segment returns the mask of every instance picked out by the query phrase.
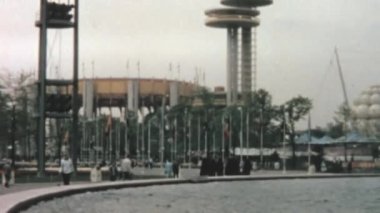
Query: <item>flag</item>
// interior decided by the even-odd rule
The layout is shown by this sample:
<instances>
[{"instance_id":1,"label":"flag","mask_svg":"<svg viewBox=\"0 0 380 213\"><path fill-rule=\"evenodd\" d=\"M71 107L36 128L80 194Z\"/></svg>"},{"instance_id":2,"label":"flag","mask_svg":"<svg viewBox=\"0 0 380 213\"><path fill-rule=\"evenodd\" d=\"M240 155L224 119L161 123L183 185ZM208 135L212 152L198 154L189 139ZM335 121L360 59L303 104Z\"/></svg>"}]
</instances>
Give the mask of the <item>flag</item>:
<instances>
[{"instance_id":1,"label":"flag","mask_svg":"<svg viewBox=\"0 0 380 213\"><path fill-rule=\"evenodd\" d=\"M225 140L228 140L229 139L230 131L229 123L230 122L226 121L224 123L224 130L223 128L224 136Z\"/></svg>"},{"instance_id":2,"label":"flag","mask_svg":"<svg viewBox=\"0 0 380 213\"><path fill-rule=\"evenodd\" d=\"M112 127L112 116L111 113L108 117L107 122L105 129L105 133L107 136L110 132Z\"/></svg>"},{"instance_id":3,"label":"flag","mask_svg":"<svg viewBox=\"0 0 380 213\"><path fill-rule=\"evenodd\" d=\"M68 129L65 133L63 140L63 141L66 145L69 141L69 137L70 137Z\"/></svg>"}]
</instances>

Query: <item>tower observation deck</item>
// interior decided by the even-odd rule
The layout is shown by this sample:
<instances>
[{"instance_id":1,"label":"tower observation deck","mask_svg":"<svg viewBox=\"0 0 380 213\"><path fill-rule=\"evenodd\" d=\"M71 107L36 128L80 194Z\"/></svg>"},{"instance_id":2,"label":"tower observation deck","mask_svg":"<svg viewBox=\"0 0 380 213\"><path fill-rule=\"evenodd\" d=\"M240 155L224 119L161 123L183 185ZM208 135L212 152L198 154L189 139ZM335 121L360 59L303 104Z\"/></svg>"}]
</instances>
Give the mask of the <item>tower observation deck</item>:
<instances>
[{"instance_id":1,"label":"tower observation deck","mask_svg":"<svg viewBox=\"0 0 380 213\"><path fill-rule=\"evenodd\" d=\"M256 17L261 13L255 8L272 4L272 0L221 0L222 4L230 7L206 10L205 14L208 16L205 22L206 26L218 28L227 28L227 86L226 84L227 92L227 105L233 105L237 103L238 91L238 66L239 52L241 53L240 57L241 73L240 77L241 87L240 89L244 98L252 89L252 28L259 26L260 20ZM238 30L241 30L241 50L239 51L239 45L238 44L239 38Z\"/></svg>"}]
</instances>

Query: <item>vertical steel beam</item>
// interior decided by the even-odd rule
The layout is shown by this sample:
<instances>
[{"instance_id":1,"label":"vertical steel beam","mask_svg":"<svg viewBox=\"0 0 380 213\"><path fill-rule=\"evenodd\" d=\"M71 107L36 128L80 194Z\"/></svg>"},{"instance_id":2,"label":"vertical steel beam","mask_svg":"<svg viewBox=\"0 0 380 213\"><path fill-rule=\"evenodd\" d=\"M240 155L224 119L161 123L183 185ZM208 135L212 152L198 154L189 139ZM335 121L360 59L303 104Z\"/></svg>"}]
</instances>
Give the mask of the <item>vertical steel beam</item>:
<instances>
[{"instance_id":1,"label":"vertical steel beam","mask_svg":"<svg viewBox=\"0 0 380 213\"><path fill-rule=\"evenodd\" d=\"M40 16L40 20L41 24L39 31L39 64L38 71L39 69L38 79L38 105L37 134L37 143L38 171L37 175L41 177L44 176L45 170L45 99L46 65L47 40L47 32L46 9L47 4L46 0L41 0Z\"/></svg>"},{"instance_id":2,"label":"vertical steel beam","mask_svg":"<svg viewBox=\"0 0 380 213\"><path fill-rule=\"evenodd\" d=\"M77 160L78 144L79 140L78 135L78 113L79 109L78 94L78 54L79 54L78 50L79 46L78 39L79 23L78 25L79 17L79 0L75 0L74 11L75 11L74 20L74 42L73 55L74 53L73 62L73 88L72 95L73 93L72 104L72 108L73 112L72 119L73 124L72 125L71 151L72 158L75 172L77 169Z\"/></svg>"}]
</instances>

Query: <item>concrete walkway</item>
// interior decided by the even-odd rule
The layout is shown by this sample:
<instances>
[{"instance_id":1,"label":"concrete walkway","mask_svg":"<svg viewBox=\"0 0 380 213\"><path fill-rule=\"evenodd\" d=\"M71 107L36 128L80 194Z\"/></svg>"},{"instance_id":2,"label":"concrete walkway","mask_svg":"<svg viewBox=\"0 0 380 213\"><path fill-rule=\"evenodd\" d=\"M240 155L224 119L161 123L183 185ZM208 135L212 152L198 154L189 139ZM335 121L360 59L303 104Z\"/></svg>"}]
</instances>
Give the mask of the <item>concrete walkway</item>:
<instances>
[{"instance_id":1,"label":"concrete walkway","mask_svg":"<svg viewBox=\"0 0 380 213\"><path fill-rule=\"evenodd\" d=\"M81 193L88 191L95 191L111 189L116 189L130 187L136 187L156 185L190 183L201 183L219 181L267 180L286 179L301 179L320 178L371 177L380 177L380 174L326 174L322 173L310 175L304 172L288 172L284 174L280 171L258 171L253 173L249 176L232 176L210 177L198 177L198 169L191 170L182 169L182 178L178 179L167 178L147 180L117 181L113 182L105 181L98 183L80 182L76 182L68 186L58 186L58 183L34 183L16 184L7 189L3 188L0 190L3 192L0 196L0 213L5 212L17 212L41 201L74 194ZM152 170L149 172L162 172L161 168L156 170ZM146 171L140 171L145 173Z\"/></svg>"},{"instance_id":2,"label":"concrete walkway","mask_svg":"<svg viewBox=\"0 0 380 213\"><path fill-rule=\"evenodd\" d=\"M36 183L36 182L21 183L17 183L17 176L16 179L16 183L7 188L0 186L0 195L2 195L32 189L59 186L63 183L54 181L49 181ZM140 177L146 176L149 177L151 176L165 178L162 168L155 168L151 169L143 168L139 167L139 168L135 167L132 172ZM199 169L191 169L185 168L181 170L181 178L186 179L191 179L199 177ZM282 171L266 170L256 171L251 173L251 176L274 176L283 175ZM298 175L307 174L302 171L287 171L286 175L287 174ZM72 181L71 184L73 185L90 183L89 179L88 177L88 181ZM108 179L103 178L103 182L109 182ZM81 170L90 170L85 168ZM105 172L108 169L104 169Z\"/></svg>"},{"instance_id":3,"label":"concrete walkway","mask_svg":"<svg viewBox=\"0 0 380 213\"><path fill-rule=\"evenodd\" d=\"M17 176L16 178L16 183L11 185L8 189L3 186L0 186L0 195L2 195L32 189L59 186L63 183L56 181L51 181L39 182L17 183ZM147 178L152 177L165 178L163 168L155 168L151 169L138 167L132 169L132 173L140 178ZM188 179L196 177L199 175L199 169L189 169L181 169L181 174L182 178ZM90 183L90 177L88 173L88 181L82 181L84 180L76 181L72 181L71 184L73 185ZM84 171L90 172L90 168L81 168L82 173ZM103 178L103 182L109 182L108 179ZM103 171L107 171L108 169L104 167Z\"/></svg>"}]
</instances>

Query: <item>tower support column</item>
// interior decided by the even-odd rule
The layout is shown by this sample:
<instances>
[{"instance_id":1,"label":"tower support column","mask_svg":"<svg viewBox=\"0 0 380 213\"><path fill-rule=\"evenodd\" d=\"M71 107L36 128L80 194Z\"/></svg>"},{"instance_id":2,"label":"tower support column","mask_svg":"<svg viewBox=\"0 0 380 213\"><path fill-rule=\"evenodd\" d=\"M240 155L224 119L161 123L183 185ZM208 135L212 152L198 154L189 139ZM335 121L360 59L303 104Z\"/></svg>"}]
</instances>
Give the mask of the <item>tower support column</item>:
<instances>
[{"instance_id":1,"label":"tower support column","mask_svg":"<svg viewBox=\"0 0 380 213\"><path fill-rule=\"evenodd\" d=\"M228 106L233 105L237 103L237 94L238 78L237 74L238 66L238 29L236 28L228 28L227 31L227 104Z\"/></svg>"},{"instance_id":2,"label":"tower support column","mask_svg":"<svg viewBox=\"0 0 380 213\"><path fill-rule=\"evenodd\" d=\"M249 93L252 89L252 49L251 28L245 27L243 29L242 27L241 52L241 91L243 96L243 100L247 100Z\"/></svg>"},{"instance_id":3,"label":"tower support column","mask_svg":"<svg viewBox=\"0 0 380 213\"><path fill-rule=\"evenodd\" d=\"M46 63L47 41L47 33L46 10L46 0L41 0L41 8L40 12L41 26L39 29L39 50L38 85L38 102L37 139L37 153L38 173L37 171L38 176L44 176L45 170L45 122L46 118L45 113L45 108L46 74Z\"/></svg>"}]
</instances>

